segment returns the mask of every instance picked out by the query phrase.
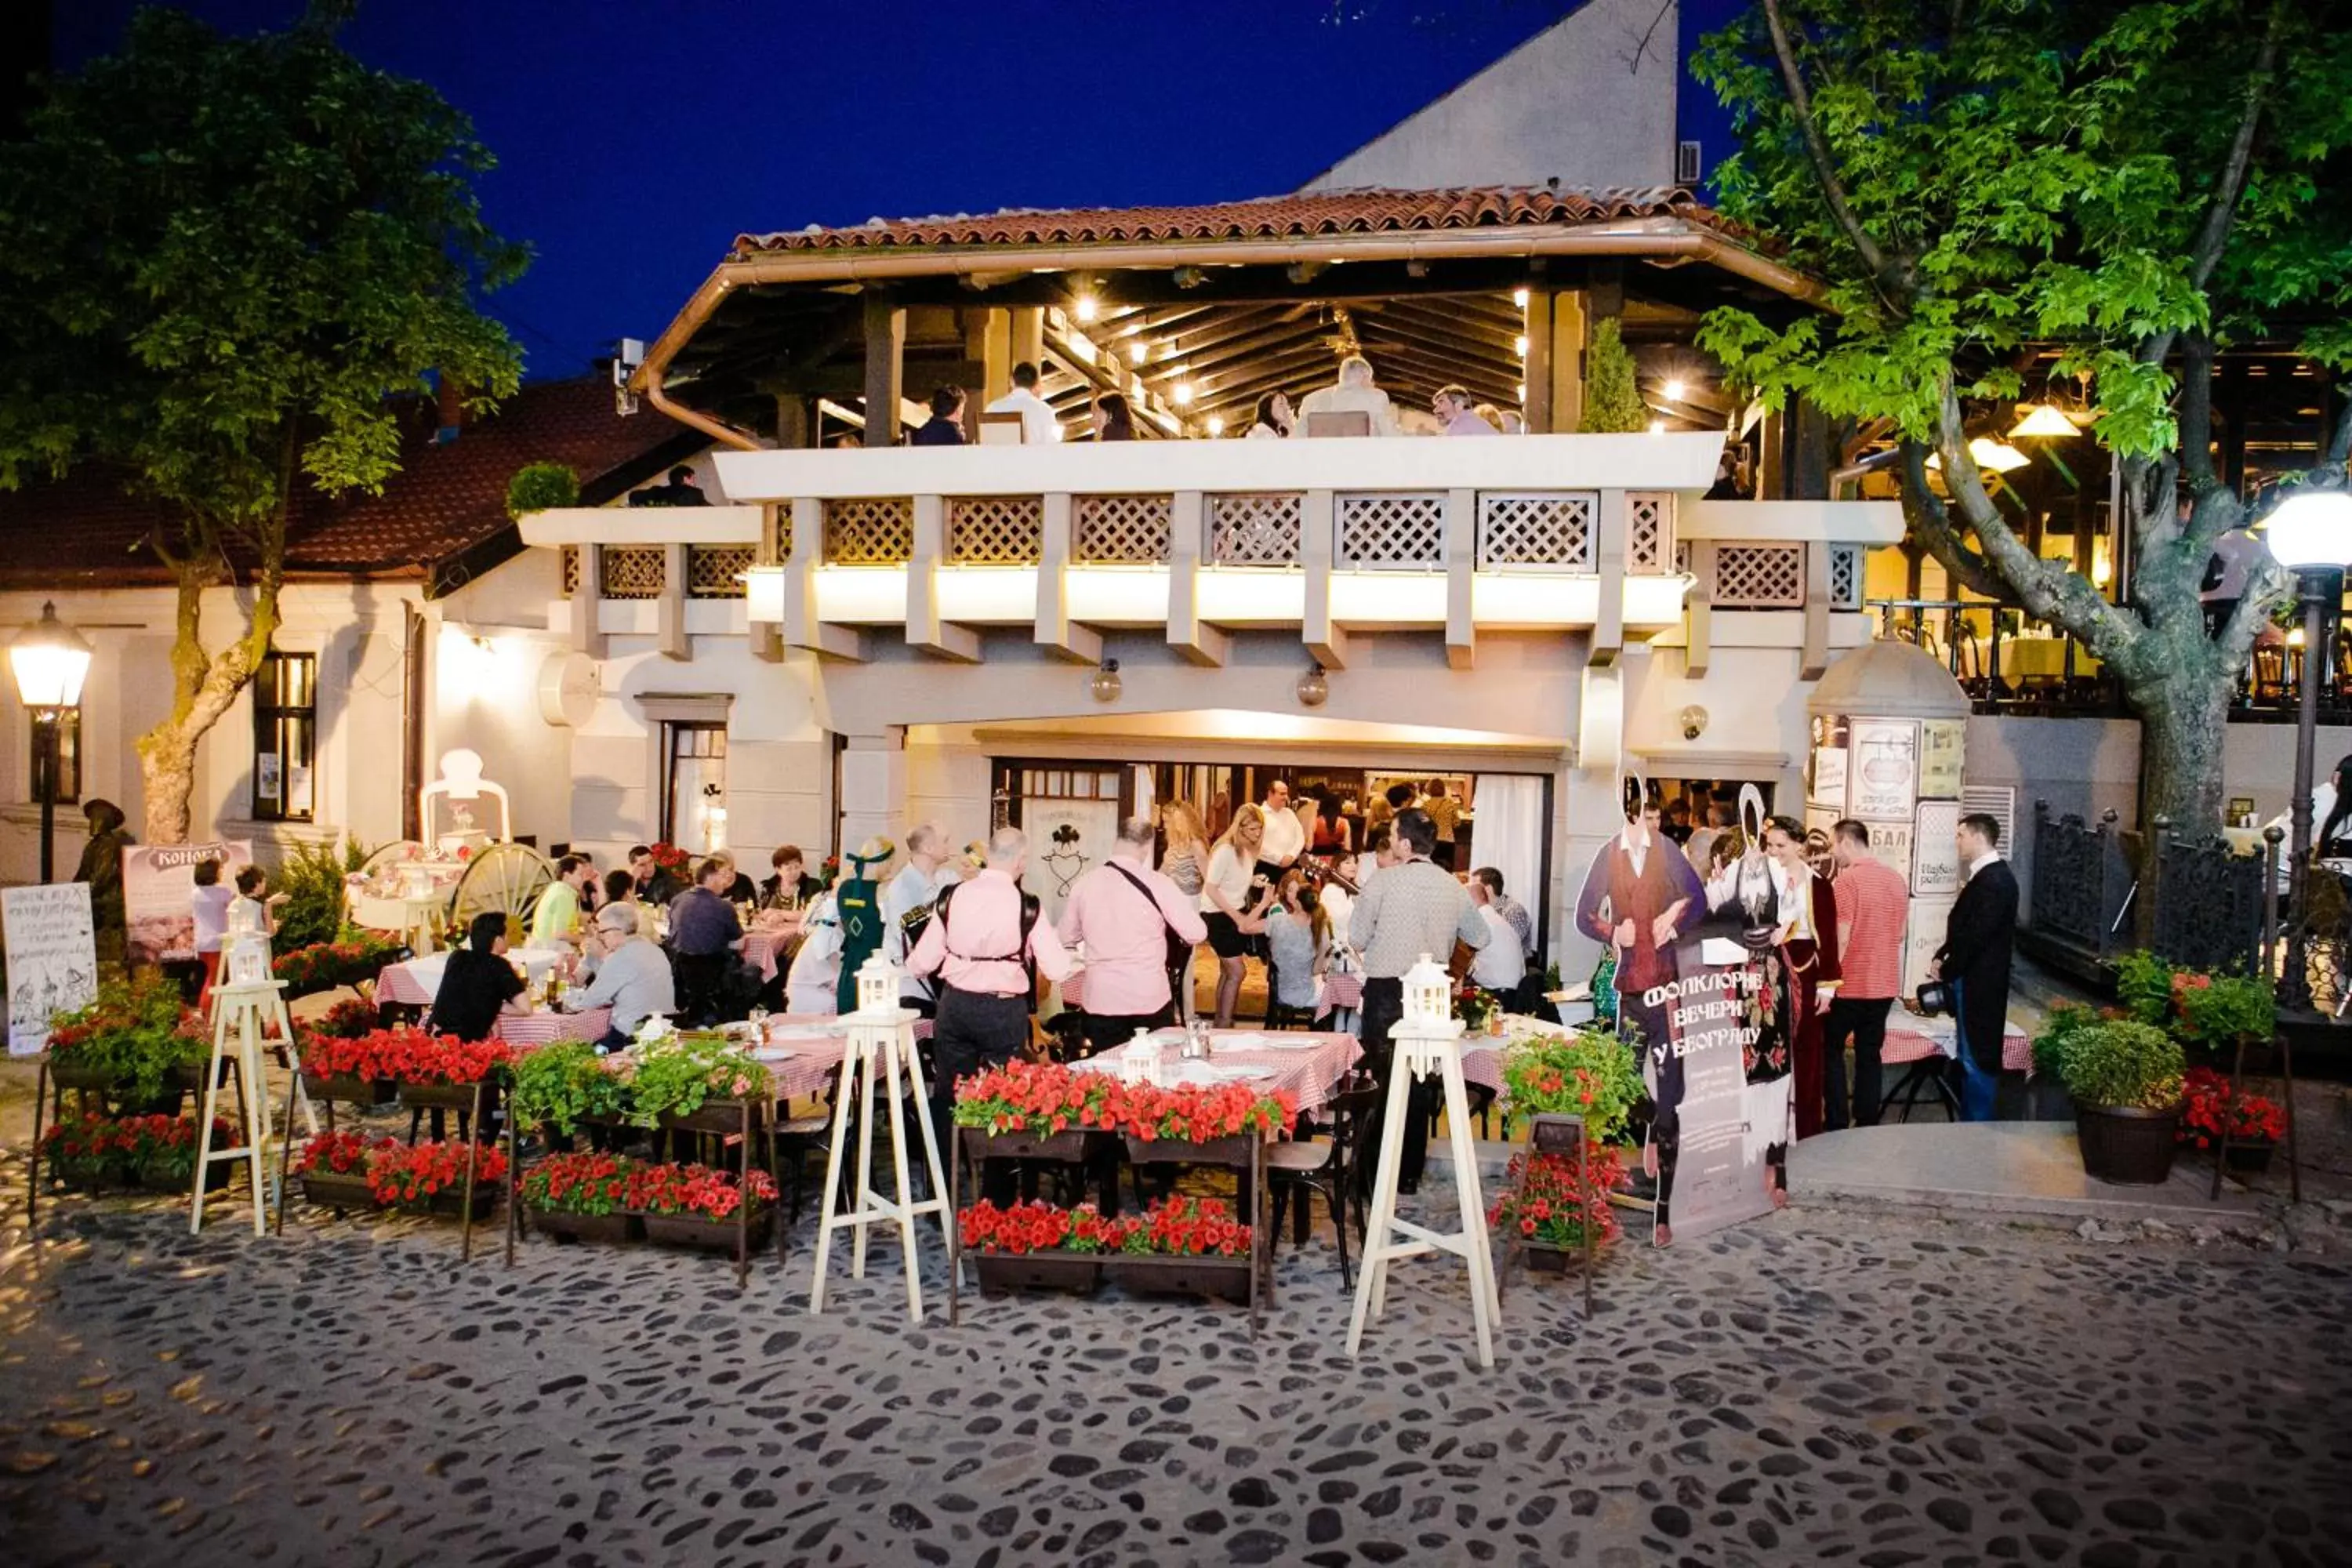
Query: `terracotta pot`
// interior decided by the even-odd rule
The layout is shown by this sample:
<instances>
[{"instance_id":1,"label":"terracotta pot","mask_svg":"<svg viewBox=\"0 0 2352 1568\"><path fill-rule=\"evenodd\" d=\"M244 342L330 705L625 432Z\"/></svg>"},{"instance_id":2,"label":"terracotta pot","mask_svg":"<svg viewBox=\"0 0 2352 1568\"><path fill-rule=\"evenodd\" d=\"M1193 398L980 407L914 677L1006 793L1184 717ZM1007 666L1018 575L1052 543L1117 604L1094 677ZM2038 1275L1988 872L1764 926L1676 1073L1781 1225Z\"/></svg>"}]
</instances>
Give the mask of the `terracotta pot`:
<instances>
[{"instance_id":1,"label":"terracotta pot","mask_svg":"<svg viewBox=\"0 0 2352 1568\"><path fill-rule=\"evenodd\" d=\"M2095 1179L2116 1184L2159 1185L2168 1180L2174 1157L2180 1111L2178 1106L2158 1110L2122 1107L2076 1106L2076 1125L2084 1171Z\"/></svg>"},{"instance_id":2,"label":"terracotta pot","mask_svg":"<svg viewBox=\"0 0 2352 1568\"><path fill-rule=\"evenodd\" d=\"M975 1263L982 1290L988 1293L1039 1289L1091 1294L1101 1283L1103 1262L1098 1255L1049 1251L1018 1255L971 1252L964 1254Z\"/></svg>"}]
</instances>

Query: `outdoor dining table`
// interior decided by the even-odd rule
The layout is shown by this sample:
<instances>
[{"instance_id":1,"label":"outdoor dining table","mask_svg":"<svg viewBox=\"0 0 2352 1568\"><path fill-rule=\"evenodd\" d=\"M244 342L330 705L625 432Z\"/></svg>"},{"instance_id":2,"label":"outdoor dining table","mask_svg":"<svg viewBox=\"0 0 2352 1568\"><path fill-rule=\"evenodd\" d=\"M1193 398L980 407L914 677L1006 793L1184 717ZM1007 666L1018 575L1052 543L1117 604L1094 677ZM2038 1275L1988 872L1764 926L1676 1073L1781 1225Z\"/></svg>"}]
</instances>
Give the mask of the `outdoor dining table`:
<instances>
[{"instance_id":1,"label":"outdoor dining table","mask_svg":"<svg viewBox=\"0 0 2352 1568\"><path fill-rule=\"evenodd\" d=\"M801 934L799 931L772 926L765 927L755 925L745 933L741 954L746 964L758 970L764 984L773 982L796 949Z\"/></svg>"},{"instance_id":2,"label":"outdoor dining table","mask_svg":"<svg viewBox=\"0 0 2352 1568\"><path fill-rule=\"evenodd\" d=\"M1349 972L1322 976L1314 1015L1320 1019L1337 1010L1352 1011L1360 1008L1363 977L1360 973ZM1064 1007L1083 1009L1087 972L1081 967L1073 971L1058 984L1058 991Z\"/></svg>"},{"instance_id":3,"label":"outdoor dining table","mask_svg":"<svg viewBox=\"0 0 2352 1568\"><path fill-rule=\"evenodd\" d=\"M580 1012L539 1009L524 1014L499 1014L492 1026L492 1036L521 1049L563 1042L601 1039L612 1028L612 1007L601 1006Z\"/></svg>"},{"instance_id":4,"label":"outdoor dining table","mask_svg":"<svg viewBox=\"0 0 2352 1568\"><path fill-rule=\"evenodd\" d=\"M377 978L375 998L379 1005L429 1006L435 1002L451 954L445 952L424 954L383 967ZM511 948L502 957L525 963L529 983L535 986L543 983L549 971L568 953L565 949Z\"/></svg>"},{"instance_id":5,"label":"outdoor dining table","mask_svg":"<svg viewBox=\"0 0 2352 1568\"><path fill-rule=\"evenodd\" d=\"M1297 1110L1303 1116L1328 1102L1338 1082L1362 1055L1360 1042L1353 1036L1336 1032L1213 1030L1210 1036L1212 1056L1205 1062L1167 1061L1175 1082L1247 1082L1269 1094L1286 1091L1296 1097ZM1117 1049L1071 1064L1076 1070L1118 1074L1123 1064ZM1150 1037L1163 1046L1163 1057L1171 1058L1184 1038L1181 1030L1156 1030Z\"/></svg>"}]
</instances>

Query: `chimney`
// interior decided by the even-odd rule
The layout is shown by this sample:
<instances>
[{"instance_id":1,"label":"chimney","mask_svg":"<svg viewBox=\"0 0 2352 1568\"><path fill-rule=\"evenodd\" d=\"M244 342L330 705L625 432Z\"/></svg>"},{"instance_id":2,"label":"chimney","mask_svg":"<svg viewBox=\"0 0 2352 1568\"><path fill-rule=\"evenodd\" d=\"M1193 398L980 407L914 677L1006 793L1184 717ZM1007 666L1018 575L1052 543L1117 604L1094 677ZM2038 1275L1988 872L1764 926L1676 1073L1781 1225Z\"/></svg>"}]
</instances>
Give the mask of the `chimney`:
<instances>
[{"instance_id":1,"label":"chimney","mask_svg":"<svg viewBox=\"0 0 2352 1568\"><path fill-rule=\"evenodd\" d=\"M451 444L458 438L464 413L461 388L452 375L446 372L437 372L436 429L435 439L436 445Z\"/></svg>"}]
</instances>

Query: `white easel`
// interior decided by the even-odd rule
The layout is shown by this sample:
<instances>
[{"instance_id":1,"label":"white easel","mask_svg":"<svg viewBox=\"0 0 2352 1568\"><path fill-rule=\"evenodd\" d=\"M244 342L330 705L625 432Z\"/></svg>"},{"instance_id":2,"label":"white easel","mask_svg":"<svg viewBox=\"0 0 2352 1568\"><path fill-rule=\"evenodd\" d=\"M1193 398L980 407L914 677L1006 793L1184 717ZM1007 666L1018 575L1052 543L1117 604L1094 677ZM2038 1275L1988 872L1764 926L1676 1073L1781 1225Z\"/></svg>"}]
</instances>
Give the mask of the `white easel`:
<instances>
[{"instance_id":1,"label":"white easel","mask_svg":"<svg viewBox=\"0 0 2352 1568\"><path fill-rule=\"evenodd\" d=\"M911 1025L919 1015L898 1005L900 971L877 951L857 973L858 1010L847 1016L848 1045L842 1063L822 1207L810 1301L812 1314L823 1311L830 1243L836 1227L854 1231L852 1278L864 1278L868 1228L879 1223L897 1226L903 1247L910 1321L920 1321L923 1314L916 1220L923 1215L937 1215L945 1244L952 1219ZM877 1105L877 1078L887 1096L891 1124L896 1185L896 1200L882 1198L871 1187L871 1148ZM906 1103L911 1099L928 1169L931 1196L917 1202L910 1197ZM837 1214L840 1177L853 1103L860 1107L856 1194L851 1211Z\"/></svg>"},{"instance_id":2,"label":"white easel","mask_svg":"<svg viewBox=\"0 0 2352 1568\"><path fill-rule=\"evenodd\" d=\"M268 1026L276 1022L290 1051L295 1038L283 996L285 981L244 979L215 988L213 994L214 1042L201 1101L199 1143L192 1196L191 1234L200 1234L207 1194L209 1168L214 1162L247 1161L256 1236L265 1234L265 1175L270 1131L269 1100L260 1062ZM242 1145L216 1152L212 1145L224 1062L230 1063L237 1075L246 1123Z\"/></svg>"},{"instance_id":3,"label":"white easel","mask_svg":"<svg viewBox=\"0 0 2352 1568\"><path fill-rule=\"evenodd\" d=\"M1365 1326L1383 1313L1389 1265L1395 1260L1443 1251L1459 1256L1467 1266L1479 1366L1492 1369L1492 1331L1500 1323L1496 1282L1461 1062L1462 1023L1451 1016L1451 984L1447 973L1424 953L1402 979L1403 1012L1390 1036L1393 1052L1370 1223L1347 1343L1349 1357L1357 1356ZM1399 1168L1412 1087L1417 1079L1434 1073L1442 1080L1461 1229L1443 1234L1396 1217Z\"/></svg>"}]
</instances>

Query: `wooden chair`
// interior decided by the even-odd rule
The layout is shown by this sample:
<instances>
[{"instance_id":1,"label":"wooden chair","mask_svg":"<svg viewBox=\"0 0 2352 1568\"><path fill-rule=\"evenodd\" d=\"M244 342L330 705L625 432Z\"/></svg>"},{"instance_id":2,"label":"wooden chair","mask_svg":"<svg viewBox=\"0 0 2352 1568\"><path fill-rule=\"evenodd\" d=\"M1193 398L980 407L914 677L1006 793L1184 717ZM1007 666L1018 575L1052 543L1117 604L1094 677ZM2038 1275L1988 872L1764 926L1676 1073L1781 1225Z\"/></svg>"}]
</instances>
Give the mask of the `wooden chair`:
<instances>
[{"instance_id":1,"label":"wooden chair","mask_svg":"<svg viewBox=\"0 0 2352 1568\"><path fill-rule=\"evenodd\" d=\"M2286 694L2285 648L2276 645L2256 647L2252 651L2252 694L2257 702L2283 701Z\"/></svg>"},{"instance_id":2,"label":"wooden chair","mask_svg":"<svg viewBox=\"0 0 2352 1568\"><path fill-rule=\"evenodd\" d=\"M1359 1236L1367 1228L1362 1193L1351 1175L1381 1105L1381 1092L1375 1080L1357 1073L1325 1104L1329 1114L1328 1142L1289 1141L1275 1143L1268 1149L1268 1172L1272 1192L1268 1252L1279 1244L1284 1213L1295 1191L1298 1206L1292 1211L1294 1245L1304 1245L1311 1223L1310 1193L1321 1193L1333 1218L1344 1289L1354 1288L1347 1238L1347 1210L1352 1203Z\"/></svg>"},{"instance_id":3,"label":"wooden chair","mask_svg":"<svg viewBox=\"0 0 2352 1568\"><path fill-rule=\"evenodd\" d=\"M1021 445L1025 443L1025 429L1023 414L1016 410L982 413L978 416L976 444L983 446Z\"/></svg>"},{"instance_id":4,"label":"wooden chair","mask_svg":"<svg viewBox=\"0 0 2352 1568\"><path fill-rule=\"evenodd\" d=\"M1305 433L1309 437L1369 437L1372 432L1370 414L1362 410L1347 410L1328 413L1314 413L1306 416Z\"/></svg>"}]
</instances>

